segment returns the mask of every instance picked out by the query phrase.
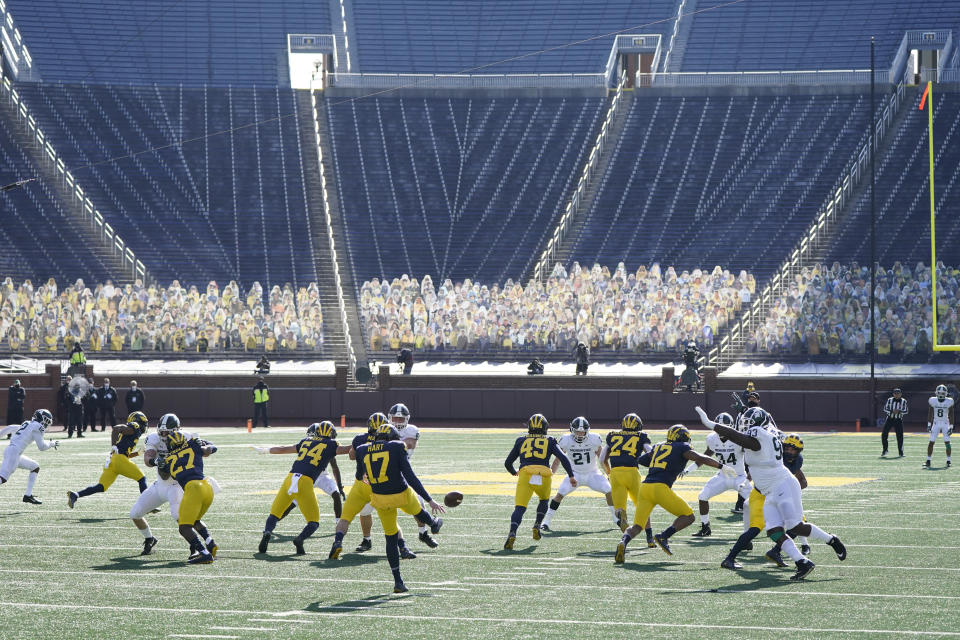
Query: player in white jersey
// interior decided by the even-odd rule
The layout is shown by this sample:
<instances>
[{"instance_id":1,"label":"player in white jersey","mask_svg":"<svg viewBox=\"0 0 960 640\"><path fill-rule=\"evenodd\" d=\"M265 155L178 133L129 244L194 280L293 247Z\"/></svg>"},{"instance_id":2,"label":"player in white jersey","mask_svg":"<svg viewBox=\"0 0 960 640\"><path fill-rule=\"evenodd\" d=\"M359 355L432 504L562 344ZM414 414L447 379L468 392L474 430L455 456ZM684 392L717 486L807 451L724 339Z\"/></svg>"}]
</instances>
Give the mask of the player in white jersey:
<instances>
[{"instance_id":1,"label":"player in white jersey","mask_svg":"<svg viewBox=\"0 0 960 640\"><path fill-rule=\"evenodd\" d=\"M720 463L728 465L735 470L736 476L718 472L706 482L698 497L701 526L700 530L692 535L696 537L706 537L712 534L709 517L709 500L728 490L735 490L745 501L749 496L751 487L745 471L742 447L715 433L709 433L706 438L706 448L703 455L716 458ZM719 413L713 422L733 428L735 422L729 413ZM696 463L691 463L684 471L684 475L701 466Z\"/></svg>"},{"instance_id":2,"label":"player in white jersey","mask_svg":"<svg viewBox=\"0 0 960 640\"><path fill-rule=\"evenodd\" d=\"M164 414L158 423L155 432L147 435L144 446L144 461L147 467L157 467L158 479L141 494L130 510L129 516L144 538L144 545L141 555L150 555L157 541L144 517L149 513L158 511L161 506L168 503L171 516L176 523L179 517L179 507L184 491L177 482L171 478L166 468L159 466L169 453L164 436L173 431L179 431L180 425L178 417L174 414ZM188 439L195 438L196 434L183 432L184 437Z\"/></svg>"},{"instance_id":3,"label":"player in white jersey","mask_svg":"<svg viewBox=\"0 0 960 640\"><path fill-rule=\"evenodd\" d=\"M552 519L564 497L580 486L587 486L605 496L614 524L618 523L617 515L613 503L610 483L606 476L600 471L597 465L603 445L603 439L598 435L591 432L589 423L585 417L579 416L570 422L570 433L559 439L558 445L568 457L573 467L577 487L572 486L569 476L565 476L549 506L548 510L540 527L541 531L550 531ZM552 470L555 474L560 464L559 459L554 459Z\"/></svg>"},{"instance_id":4,"label":"player in white jersey","mask_svg":"<svg viewBox=\"0 0 960 640\"><path fill-rule=\"evenodd\" d=\"M952 433L954 422L954 399L948 396L947 386L941 384L936 388L934 397L929 398L928 403L927 429L930 433L930 438L927 449L927 457L923 467L930 468L933 449L938 435L942 434L946 450L946 468L951 467L951 450L950 437Z\"/></svg>"},{"instance_id":5,"label":"player in white jersey","mask_svg":"<svg viewBox=\"0 0 960 640\"><path fill-rule=\"evenodd\" d=\"M792 538L798 536L808 536L826 543L832 547L841 561L846 559L846 550L839 538L824 531L812 523L804 522L800 485L797 479L783 463L783 447L768 413L760 407L753 407L743 413L739 427L742 431L711 422L715 432L744 448L744 462L749 467L754 486L764 497L763 513L767 535L776 543L782 541L782 549L795 561L797 570L791 579L800 581L815 568L814 564L800 552ZM702 409L696 407L703 423L707 424L708 419Z\"/></svg>"},{"instance_id":6,"label":"player in white jersey","mask_svg":"<svg viewBox=\"0 0 960 640\"><path fill-rule=\"evenodd\" d=\"M44 440L43 436L46 428L52 424L53 418L51 413L45 409L36 410L31 419L20 424L10 425L0 430L0 437L6 435L11 439L4 453L2 463L0 467L0 485L6 483L16 469L21 468L29 471L25 493L22 498L22 502L39 505L43 502L31 495L37 479L40 468L39 464L23 454L26 448L33 441L41 452L52 448L58 449L59 442L55 440Z\"/></svg>"},{"instance_id":7,"label":"player in white jersey","mask_svg":"<svg viewBox=\"0 0 960 640\"><path fill-rule=\"evenodd\" d=\"M407 406L402 403L398 403L389 408L388 415L391 424L398 432L407 449L407 459L411 459L416 448L420 437L419 428L409 422L411 414ZM440 544L432 537L428 526L418 523L418 539L431 548L436 548ZM430 507L418 496L422 509ZM365 538L364 542L368 542Z\"/></svg>"}]
</instances>

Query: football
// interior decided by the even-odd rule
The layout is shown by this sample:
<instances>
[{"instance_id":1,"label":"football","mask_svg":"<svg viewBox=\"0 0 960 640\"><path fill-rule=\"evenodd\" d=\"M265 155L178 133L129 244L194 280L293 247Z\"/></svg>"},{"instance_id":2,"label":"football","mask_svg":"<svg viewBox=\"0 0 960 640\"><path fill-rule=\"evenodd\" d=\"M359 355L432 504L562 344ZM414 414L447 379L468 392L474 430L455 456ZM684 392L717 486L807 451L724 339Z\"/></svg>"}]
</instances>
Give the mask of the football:
<instances>
[{"instance_id":1,"label":"football","mask_svg":"<svg viewBox=\"0 0 960 640\"><path fill-rule=\"evenodd\" d=\"M446 507L452 508L460 505L463 499L463 494L459 492L453 491L446 494L444 498L444 503Z\"/></svg>"}]
</instances>

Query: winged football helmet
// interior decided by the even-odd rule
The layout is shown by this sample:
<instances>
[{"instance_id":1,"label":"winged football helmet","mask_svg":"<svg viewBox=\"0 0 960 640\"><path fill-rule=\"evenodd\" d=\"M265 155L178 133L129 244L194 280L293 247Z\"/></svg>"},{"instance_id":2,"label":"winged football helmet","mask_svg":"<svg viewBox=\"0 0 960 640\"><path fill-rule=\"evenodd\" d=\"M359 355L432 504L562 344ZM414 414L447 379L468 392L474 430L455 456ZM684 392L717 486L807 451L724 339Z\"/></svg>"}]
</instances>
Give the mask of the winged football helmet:
<instances>
[{"instance_id":1,"label":"winged football helmet","mask_svg":"<svg viewBox=\"0 0 960 640\"><path fill-rule=\"evenodd\" d=\"M532 435L545 435L549 427L549 423L544 415L537 413L530 416L526 422L526 425L528 429L528 433Z\"/></svg>"},{"instance_id":2,"label":"winged football helmet","mask_svg":"<svg viewBox=\"0 0 960 640\"><path fill-rule=\"evenodd\" d=\"M692 439L689 431L683 424L675 424L668 429L666 436L667 442L688 442Z\"/></svg>"},{"instance_id":3,"label":"winged football helmet","mask_svg":"<svg viewBox=\"0 0 960 640\"><path fill-rule=\"evenodd\" d=\"M629 432L639 432L644 427L641 418L635 413L627 413L621 420L621 430Z\"/></svg>"},{"instance_id":4,"label":"winged football helmet","mask_svg":"<svg viewBox=\"0 0 960 640\"><path fill-rule=\"evenodd\" d=\"M309 437L320 438L335 438L337 433L332 422L327 420L317 423L312 423L307 429L306 435Z\"/></svg>"},{"instance_id":5,"label":"winged football helmet","mask_svg":"<svg viewBox=\"0 0 960 640\"><path fill-rule=\"evenodd\" d=\"M139 430L141 434L146 431L148 424L148 418L142 411L134 411L129 414L126 419L127 423L135 425Z\"/></svg>"},{"instance_id":6,"label":"winged football helmet","mask_svg":"<svg viewBox=\"0 0 960 640\"><path fill-rule=\"evenodd\" d=\"M388 424L390 423L386 415L381 412L377 412L370 415L367 422L368 433L372 434L376 433L381 425Z\"/></svg>"},{"instance_id":7,"label":"winged football helmet","mask_svg":"<svg viewBox=\"0 0 960 640\"><path fill-rule=\"evenodd\" d=\"M783 442L784 446L790 446L802 451L804 446L803 441L799 434L793 433L787 435Z\"/></svg>"}]
</instances>

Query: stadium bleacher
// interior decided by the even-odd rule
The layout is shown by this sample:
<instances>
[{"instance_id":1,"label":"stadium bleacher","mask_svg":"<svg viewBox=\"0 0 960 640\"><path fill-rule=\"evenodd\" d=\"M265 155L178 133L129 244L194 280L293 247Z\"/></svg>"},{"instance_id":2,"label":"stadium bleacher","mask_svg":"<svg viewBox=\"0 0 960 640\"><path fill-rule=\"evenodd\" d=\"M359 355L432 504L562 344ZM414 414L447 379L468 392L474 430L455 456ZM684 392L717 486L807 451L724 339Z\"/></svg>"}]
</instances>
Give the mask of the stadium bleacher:
<instances>
[{"instance_id":1,"label":"stadium bleacher","mask_svg":"<svg viewBox=\"0 0 960 640\"><path fill-rule=\"evenodd\" d=\"M502 282L506 277L520 277L539 256L538 250L565 205L604 114L605 100L594 98L387 98L352 101L326 99L335 158L336 182L344 212L347 239L357 281L407 273L419 278L428 273L437 280L471 278L485 282Z\"/></svg>"},{"instance_id":2,"label":"stadium bleacher","mask_svg":"<svg viewBox=\"0 0 960 640\"><path fill-rule=\"evenodd\" d=\"M895 0L847 0L840 2L829 0L751 0L745 3L731 4L714 0L699 0L697 7L700 12L693 17L682 63L680 71L870 69L870 36L876 37L876 62L879 69L889 67L907 29L953 29L960 27L960 13L954 0L930 0L922 2L906 2ZM720 4L727 5L717 10L704 10Z\"/></svg>"},{"instance_id":3,"label":"stadium bleacher","mask_svg":"<svg viewBox=\"0 0 960 640\"><path fill-rule=\"evenodd\" d=\"M256 0L191 0L179 3L133 2L122 0L7 0L6 4L31 52L42 79L47 82L92 83L242 86L288 85L286 50L288 33L332 33L328 3L305 0L277 0L267 3Z\"/></svg>"},{"instance_id":4,"label":"stadium bleacher","mask_svg":"<svg viewBox=\"0 0 960 640\"><path fill-rule=\"evenodd\" d=\"M361 71L401 73L599 73L605 69L614 35L578 42L625 29L631 33L662 34L664 49L673 30L673 18L677 12L678 0L648 0L642 3L623 0L597 0L587 3L576 0L518 0L507 2L481 2L461 0L439 3L431 0L377 1L352 3ZM524 55L572 43L580 43L531 56Z\"/></svg>"},{"instance_id":5,"label":"stadium bleacher","mask_svg":"<svg viewBox=\"0 0 960 640\"><path fill-rule=\"evenodd\" d=\"M747 269L761 278L769 275L808 227L864 133L869 101L859 94L785 95L772 96L644 97L638 93L593 206L577 239L570 259L585 263L615 264L623 260L629 268L657 261L685 270L719 263L732 270Z\"/></svg>"},{"instance_id":6,"label":"stadium bleacher","mask_svg":"<svg viewBox=\"0 0 960 640\"><path fill-rule=\"evenodd\" d=\"M306 204L301 145L293 93L290 89L214 88L194 89L24 83L19 88L24 100L99 210L161 282L178 278L190 282L237 279L244 287L256 282L304 284L317 278L311 246L312 222Z\"/></svg>"}]
</instances>

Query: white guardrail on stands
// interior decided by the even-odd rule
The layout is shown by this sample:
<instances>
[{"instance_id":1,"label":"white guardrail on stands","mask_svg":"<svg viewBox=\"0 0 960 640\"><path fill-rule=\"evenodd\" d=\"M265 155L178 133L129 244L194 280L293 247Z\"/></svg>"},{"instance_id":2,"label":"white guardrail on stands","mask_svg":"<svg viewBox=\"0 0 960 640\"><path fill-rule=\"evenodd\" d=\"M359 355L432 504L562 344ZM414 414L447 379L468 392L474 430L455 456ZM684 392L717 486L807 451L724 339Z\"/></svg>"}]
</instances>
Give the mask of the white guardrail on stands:
<instances>
[{"instance_id":1,"label":"white guardrail on stands","mask_svg":"<svg viewBox=\"0 0 960 640\"><path fill-rule=\"evenodd\" d=\"M319 130L319 116L317 111L316 92L311 86L310 90L313 122L318 158L327 234L331 252L331 256L334 272L338 303L349 363L349 372L356 371L357 360L353 347L344 299L344 295L333 233L333 226L329 203L329 198L327 190L327 179L325 173L322 148Z\"/></svg>"},{"instance_id":2,"label":"white guardrail on stands","mask_svg":"<svg viewBox=\"0 0 960 640\"><path fill-rule=\"evenodd\" d=\"M147 284L150 278L143 263L137 259L134 252L94 206L70 171L66 169L64 160L60 157L45 135L8 77L2 76L2 91L17 113L21 121L26 123L28 129L38 145L45 153L46 158L65 187L72 195L84 217L91 225L94 231L111 249L113 254L121 259L125 270L133 279L140 278Z\"/></svg>"},{"instance_id":3,"label":"white guardrail on stands","mask_svg":"<svg viewBox=\"0 0 960 640\"><path fill-rule=\"evenodd\" d=\"M606 118L598 134L595 142L576 187L534 270L534 278L539 279L545 278L559 247L565 236L573 216L578 210L581 205L584 192L606 143L606 139L614 116L622 98L624 84L622 76L608 110Z\"/></svg>"},{"instance_id":4,"label":"white guardrail on stands","mask_svg":"<svg viewBox=\"0 0 960 640\"><path fill-rule=\"evenodd\" d=\"M418 88L437 89L514 89L537 88L606 88L606 82L603 74L429 74L348 73L347 73L331 74L331 86L341 88L378 89Z\"/></svg>"},{"instance_id":5,"label":"white guardrail on stands","mask_svg":"<svg viewBox=\"0 0 960 640\"><path fill-rule=\"evenodd\" d=\"M854 70L792 71L764 71L637 73L637 87L661 87L666 88L681 87L728 86L798 86L870 84L870 69L852 69ZM888 83L889 72L885 69L875 71L879 83Z\"/></svg>"}]
</instances>

